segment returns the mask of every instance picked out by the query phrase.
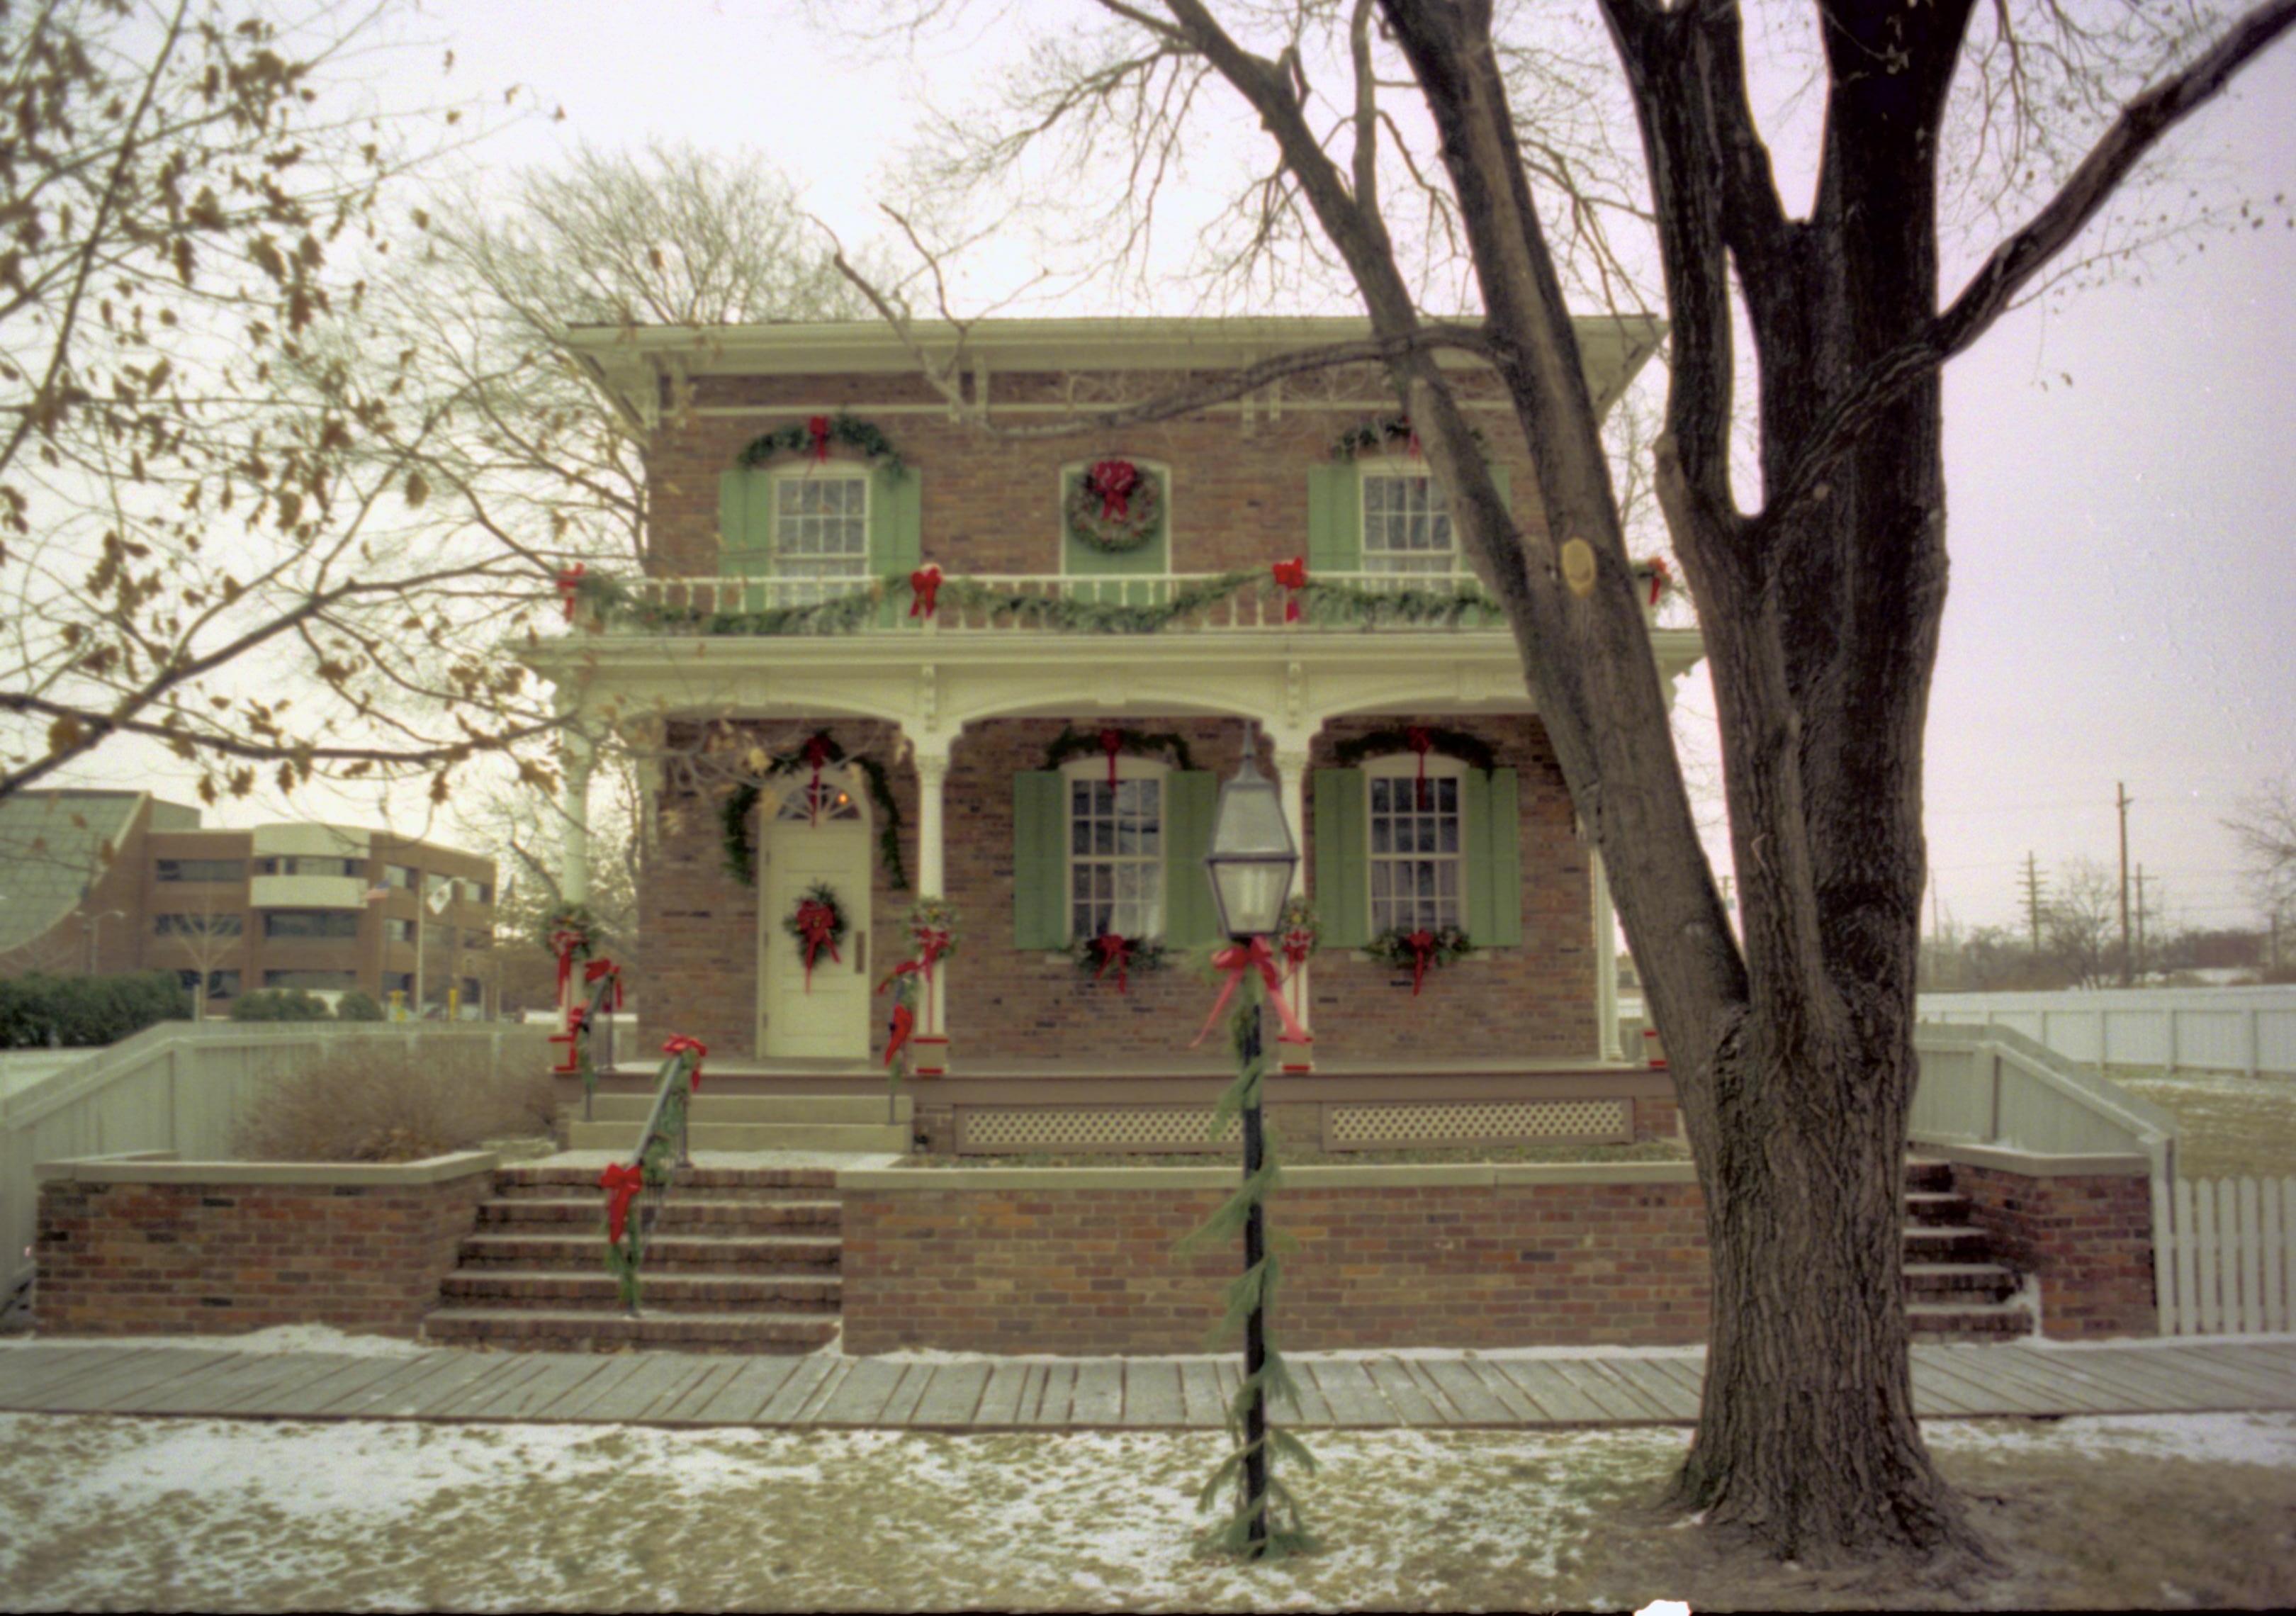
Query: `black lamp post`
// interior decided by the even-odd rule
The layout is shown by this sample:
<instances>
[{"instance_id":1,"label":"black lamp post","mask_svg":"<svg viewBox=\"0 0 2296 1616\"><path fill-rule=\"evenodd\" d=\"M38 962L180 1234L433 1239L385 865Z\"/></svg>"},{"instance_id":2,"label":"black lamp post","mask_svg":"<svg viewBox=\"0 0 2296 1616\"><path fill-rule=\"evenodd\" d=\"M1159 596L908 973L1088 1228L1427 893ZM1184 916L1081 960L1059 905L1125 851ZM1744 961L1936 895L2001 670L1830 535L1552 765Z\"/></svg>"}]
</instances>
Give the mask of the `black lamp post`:
<instances>
[{"instance_id":1,"label":"black lamp post","mask_svg":"<svg viewBox=\"0 0 2296 1616\"><path fill-rule=\"evenodd\" d=\"M1222 931L1239 946L1276 931L1300 860L1275 783L1257 767L1254 734L1248 725L1238 773L1220 788L1206 863ZM1267 1393L1259 1376L1267 1362L1264 1286L1246 1318L1245 1374L1251 1390L1246 1411L1243 1479L1246 1507L1250 1511L1246 1552L1249 1558L1261 1558L1267 1547ZM1242 1109L1244 1184L1250 1185L1266 1160L1260 1085L1254 1081ZM1265 1210L1256 1198L1248 1207L1244 1229L1244 1270L1248 1274L1266 1258ZM1248 1082L1261 1062L1263 1006L1256 984L1241 1055Z\"/></svg>"}]
</instances>

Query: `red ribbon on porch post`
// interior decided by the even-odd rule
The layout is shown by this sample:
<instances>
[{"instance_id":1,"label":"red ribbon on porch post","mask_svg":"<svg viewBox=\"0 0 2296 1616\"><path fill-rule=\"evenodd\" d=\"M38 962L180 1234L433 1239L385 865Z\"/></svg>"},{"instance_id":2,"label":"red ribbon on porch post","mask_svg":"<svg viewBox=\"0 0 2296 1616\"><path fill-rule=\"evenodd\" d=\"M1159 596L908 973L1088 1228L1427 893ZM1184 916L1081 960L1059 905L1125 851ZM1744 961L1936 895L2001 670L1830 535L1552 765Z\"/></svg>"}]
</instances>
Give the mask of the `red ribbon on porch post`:
<instances>
[{"instance_id":1,"label":"red ribbon on porch post","mask_svg":"<svg viewBox=\"0 0 2296 1616\"><path fill-rule=\"evenodd\" d=\"M1670 570L1663 557L1654 557L1643 563L1650 571L1648 604L1653 607L1657 605L1664 589L1670 581Z\"/></svg>"},{"instance_id":2,"label":"red ribbon on porch post","mask_svg":"<svg viewBox=\"0 0 2296 1616\"><path fill-rule=\"evenodd\" d=\"M611 1009L619 1013L623 1007L623 982L620 967L614 962L603 957L589 961L585 968L585 984L594 984L602 979L611 979Z\"/></svg>"},{"instance_id":3,"label":"red ribbon on porch post","mask_svg":"<svg viewBox=\"0 0 2296 1616\"><path fill-rule=\"evenodd\" d=\"M817 463L824 463L828 460L832 422L830 417L825 415L816 415L808 418L807 428L810 439L812 457Z\"/></svg>"},{"instance_id":4,"label":"red ribbon on porch post","mask_svg":"<svg viewBox=\"0 0 2296 1616\"><path fill-rule=\"evenodd\" d=\"M889 1024L889 1033L883 1063L888 1070L893 1067L898 1052L907 1042L914 1029L915 1018L914 1010L907 1005L897 1002L893 1007Z\"/></svg>"},{"instance_id":5,"label":"red ribbon on porch post","mask_svg":"<svg viewBox=\"0 0 2296 1616\"><path fill-rule=\"evenodd\" d=\"M807 898L800 904L794 917L805 949L804 970L806 992L809 994L811 976L817 953L826 946L833 963L842 963L835 940L837 916L832 906L812 898Z\"/></svg>"},{"instance_id":6,"label":"red ribbon on porch post","mask_svg":"<svg viewBox=\"0 0 2296 1616\"><path fill-rule=\"evenodd\" d=\"M1275 563L1271 569L1274 582L1286 591L1284 611L1284 620L1287 624L1299 621L1301 615L1300 594L1307 586L1308 579L1304 556L1296 556L1290 561Z\"/></svg>"},{"instance_id":7,"label":"red ribbon on porch post","mask_svg":"<svg viewBox=\"0 0 2296 1616\"><path fill-rule=\"evenodd\" d=\"M547 941L557 956L556 982L558 999L562 1005L568 1003L568 988L570 978L573 955L587 940L584 933L568 928L552 931Z\"/></svg>"},{"instance_id":8,"label":"red ribbon on porch post","mask_svg":"<svg viewBox=\"0 0 2296 1616\"><path fill-rule=\"evenodd\" d=\"M1139 472L1133 463L1118 458L1095 463L1090 472L1090 488L1102 500L1102 520L1106 521L1123 521L1128 518L1128 496L1139 482Z\"/></svg>"},{"instance_id":9,"label":"red ribbon on porch post","mask_svg":"<svg viewBox=\"0 0 2296 1616\"><path fill-rule=\"evenodd\" d=\"M1117 933L1103 933L1093 939L1092 947L1101 959L1093 977L1096 984L1112 964L1118 972L1118 990L1121 996L1128 992L1128 962L1133 951L1131 941Z\"/></svg>"},{"instance_id":10,"label":"red ribbon on porch post","mask_svg":"<svg viewBox=\"0 0 2296 1616\"><path fill-rule=\"evenodd\" d=\"M913 938L918 947L918 956L914 964L929 988L933 980L933 967L938 959L948 951L953 940L951 932L945 929L920 927L914 931Z\"/></svg>"},{"instance_id":11,"label":"red ribbon on porch post","mask_svg":"<svg viewBox=\"0 0 2296 1616\"><path fill-rule=\"evenodd\" d=\"M608 1194L609 1243L619 1245L623 1240L629 1205L644 1188L644 1172L640 1166L627 1163L613 1163L605 1167L597 1185Z\"/></svg>"},{"instance_id":12,"label":"red ribbon on porch post","mask_svg":"<svg viewBox=\"0 0 2296 1616\"><path fill-rule=\"evenodd\" d=\"M908 616L930 618L935 615L937 609L937 592L943 579L942 570L936 565L928 565L913 572L908 576L913 596Z\"/></svg>"},{"instance_id":13,"label":"red ribbon on porch post","mask_svg":"<svg viewBox=\"0 0 2296 1616\"><path fill-rule=\"evenodd\" d=\"M831 757L830 744L824 736L817 734L808 741L805 754L812 770L808 791L809 823L817 825L821 771Z\"/></svg>"},{"instance_id":14,"label":"red ribbon on porch post","mask_svg":"<svg viewBox=\"0 0 2296 1616\"><path fill-rule=\"evenodd\" d=\"M1108 783L1112 794L1119 784L1118 759L1126 738L1120 730L1113 727L1104 727L1099 731L1098 738L1100 746L1106 755L1108 763Z\"/></svg>"},{"instance_id":15,"label":"red ribbon on porch post","mask_svg":"<svg viewBox=\"0 0 2296 1616\"><path fill-rule=\"evenodd\" d=\"M580 584L586 573L586 566L578 562L573 566L562 570L556 575L555 587L562 598L567 620L571 621L576 614Z\"/></svg>"},{"instance_id":16,"label":"red ribbon on porch post","mask_svg":"<svg viewBox=\"0 0 2296 1616\"><path fill-rule=\"evenodd\" d=\"M1413 955L1413 995L1418 997L1425 972L1431 963L1439 940L1434 933L1420 929L1407 934L1403 940Z\"/></svg>"},{"instance_id":17,"label":"red ribbon on porch post","mask_svg":"<svg viewBox=\"0 0 2296 1616\"><path fill-rule=\"evenodd\" d=\"M1303 1045L1312 1043L1311 1037L1300 1024L1280 992L1281 980L1275 968L1275 956L1265 936L1254 936L1247 943L1233 945L1212 955L1210 963L1215 971L1226 972L1226 978L1203 1026L1189 1047L1199 1046L1213 1029L1247 971L1257 970L1268 990L1284 1029L1278 1041Z\"/></svg>"},{"instance_id":18,"label":"red ribbon on porch post","mask_svg":"<svg viewBox=\"0 0 2296 1616\"><path fill-rule=\"evenodd\" d=\"M1295 929L1285 931L1281 941L1281 951L1288 967L1284 979L1287 982L1293 978L1313 952L1316 941L1315 934L1304 929Z\"/></svg>"},{"instance_id":19,"label":"red ribbon on porch post","mask_svg":"<svg viewBox=\"0 0 2296 1616\"><path fill-rule=\"evenodd\" d=\"M702 1063L708 1053L707 1046L702 1041L686 1035L676 1035L665 1041L661 1050L666 1055L679 1056L691 1052L694 1060L689 1073L689 1092L697 1092L702 1073Z\"/></svg>"},{"instance_id":20,"label":"red ribbon on porch post","mask_svg":"<svg viewBox=\"0 0 2296 1616\"><path fill-rule=\"evenodd\" d=\"M1429 805L1425 768L1426 758L1432 746L1431 735L1425 727L1416 725L1407 726L1405 733L1407 746L1417 755L1417 773L1414 796L1418 810L1424 812Z\"/></svg>"}]
</instances>

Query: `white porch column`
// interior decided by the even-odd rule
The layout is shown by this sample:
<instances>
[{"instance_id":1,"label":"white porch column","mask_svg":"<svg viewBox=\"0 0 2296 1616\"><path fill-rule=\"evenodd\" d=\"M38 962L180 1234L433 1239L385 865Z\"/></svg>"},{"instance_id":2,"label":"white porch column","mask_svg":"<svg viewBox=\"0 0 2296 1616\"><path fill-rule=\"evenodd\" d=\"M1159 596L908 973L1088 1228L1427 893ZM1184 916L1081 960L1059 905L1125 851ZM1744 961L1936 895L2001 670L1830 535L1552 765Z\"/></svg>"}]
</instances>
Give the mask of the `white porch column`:
<instances>
[{"instance_id":1,"label":"white porch column","mask_svg":"<svg viewBox=\"0 0 2296 1616\"><path fill-rule=\"evenodd\" d=\"M1604 862L1599 848L1589 847L1593 935L1595 956L1595 1007L1598 1022L1598 1058L1610 1061L1622 1060L1619 1023L1618 976L1613 906Z\"/></svg>"},{"instance_id":2,"label":"white porch column","mask_svg":"<svg viewBox=\"0 0 2296 1616\"><path fill-rule=\"evenodd\" d=\"M945 841L944 793L949 759L947 738L938 738L939 746L931 751L923 744L913 744L913 759L918 780L918 897L945 898ZM929 1037L946 1038L945 1005L947 963L938 964L924 994L922 1031Z\"/></svg>"},{"instance_id":3,"label":"white porch column","mask_svg":"<svg viewBox=\"0 0 2296 1616\"><path fill-rule=\"evenodd\" d=\"M1271 732L1273 758L1285 822L1295 844L1304 855L1293 886L1296 892L1313 898L1306 851L1304 806L1304 785L1309 762L1308 736ZM1301 1027L1311 1032L1309 964L1303 961L1283 991ZM1305 1068L1312 1064L1312 1050L1283 1054L1291 1046L1279 1046L1279 1070L1285 1066Z\"/></svg>"},{"instance_id":4,"label":"white porch column","mask_svg":"<svg viewBox=\"0 0 2296 1616\"><path fill-rule=\"evenodd\" d=\"M561 808L562 864L561 890L562 899L569 904L586 903L589 891L588 791L595 754L590 739L570 715L562 734L562 799Z\"/></svg>"}]
</instances>

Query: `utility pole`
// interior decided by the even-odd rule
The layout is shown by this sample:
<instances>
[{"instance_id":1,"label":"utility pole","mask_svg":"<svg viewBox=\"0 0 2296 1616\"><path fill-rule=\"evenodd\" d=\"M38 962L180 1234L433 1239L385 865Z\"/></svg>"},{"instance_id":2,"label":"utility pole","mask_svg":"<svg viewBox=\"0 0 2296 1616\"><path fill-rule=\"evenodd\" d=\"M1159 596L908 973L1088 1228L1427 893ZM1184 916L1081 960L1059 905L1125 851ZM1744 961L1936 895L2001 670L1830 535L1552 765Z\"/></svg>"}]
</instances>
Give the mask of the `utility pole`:
<instances>
[{"instance_id":1,"label":"utility pole","mask_svg":"<svg viewBox=\"0 0 2296 1616\"><path fill-rule=\"evenodd\" d=\"M2037 960L2040 953L2040 931L2044 882L2038 873L2036 856L2029 849L2022 882L2029 918L2030 952Z\"/></svg>"},{"instance_id":2,"label":"utility pole","mask_svg":"<svg viewBox=\"0 0 2296 1616\"><path fill-rule=\"evenodd\" d=\"M2120 927L2120 982L2123 987L2130 986L2132 979L2132 959L2130 946L2129 865L2128 849L2128 810L2133 801L2125 792L2125 783L2116 782L2116 793L2119 819Z\"/></svg>"},{"instance_id":3,"label":"utility pole","mask_svg":"<svg viewBox=\"0 0 2296 1616\"><path fill-rule=\"evenodd\" d=\"M2137 977L2141 980L2146 972L2145 914L2146 910L2144 890L2148 879L2140 862L2136 865L2134 879L2136 886L2136 968ZM2161 878L2149 878L2157 885Z\"/></svg>"}]
</instances>

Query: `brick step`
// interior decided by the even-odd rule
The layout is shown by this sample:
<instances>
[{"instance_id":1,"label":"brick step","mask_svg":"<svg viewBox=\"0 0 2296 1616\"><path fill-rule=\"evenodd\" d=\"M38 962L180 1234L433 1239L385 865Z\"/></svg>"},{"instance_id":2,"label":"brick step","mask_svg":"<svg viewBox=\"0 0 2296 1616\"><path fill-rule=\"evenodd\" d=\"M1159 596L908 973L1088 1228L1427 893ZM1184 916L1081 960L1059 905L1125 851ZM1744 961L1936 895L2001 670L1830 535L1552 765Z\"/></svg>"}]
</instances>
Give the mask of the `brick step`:
<instances>
[{"instance_id":1,"label":"brick step","mask_svg":"<svg viewBox=\"0 0 2296 1616\"><path fill-rule=\"evenodd\" d=\"M1903 1197L1907 1222L1913 1225L1932 1226L1965 1225L1972 1206L1967 1196L1950 1191L1907 1191Z\"/></svg>"},{"instance_id":2,"label":"brick step","mask_svg":"<svg viewBox=\"0 0 2296 1616\"><path fill-rule=\"evenodd\" d=\"M761 1231L775 1229L836 1231L841 1221L841 1204L834 1201L740 1201L692 1198L675 1193L663 1206L656 1228L665 1231L706 1228L721 1233L737 1228ZM478 1223L483 1228L519 1226L601 1225L604 1218L603 1194L594 1192L581 1198L518 1197L490 1200L478 1207Z\"/></svg>"},{"instance_id":3,"label":"brick step","mask_svg":"<svg viewBox=\"0 0 2296 1616\"><path fill-rule=\"evenodd\" d=\"M2030 1308L2022 1304L2007 1302L1980 1303L1958 1301L1936 1304L1908 1304L1906 1316L1911 1340L1923 1342L1988 1342L2030 1335L2035 1325Z\"/></svg>"},{"instance_id":4,"label":"brick step","mask_svg":"<svg viewBox=\"0 0 2296 1616\"><path fill-rule=\"evenodd\" d=\"M1954 1184L1952 1163L1944 1161L1909 1157L1906 1165L1905 1188L1910 1191L1951 1191Z\"/></svg>"},{"instance_id":5,"label":"brick step","mask_svg":"<svg viewBox=\"0 0 2296 1616\"><path fill-rule=\"evenodd\" d=\"M1908 1226L1903 1230L1904 1255L1907 1263L1949 1263L1989 1261L1992 1255L1989 1237L1982 1229L1966 1226Z\"/></svg>"},{"instance_id":6,"label":"brick step","mask_svg":"<svg viewBox=\"0 0 2296 1616\"><path fill-rule=\"evenodd\" d=\"M1973 1297L1990 1301L2003 1300L2016 1292L2018 1282L2010 1270L1992 1262L1908 1262L1903 1267L1903 1289L1910 1304L1939 1300L1956 1301Z\"/></svg>"},{"instance_id":7,"label":"brick step","mask_svg":"<svg viewBox=\"0 0 2296 1616\"><path fill-rule=\"evenodd\" d=\"M884 1126L889 1121L888 1099L882 1093L839 1095L718 1095L704 1092L692 1100L688 1121L696 1128L708 1124L779 1125L783 1124ZM589 1121L623 1127L632 1133L648 1119L654 1098L651 1094L600 1094L592 1098ZM890 1120L894 1125L910 1124L914 1117L914 1096L892 1095ZM569 1111L569 1120L585 1120L578 1103Z\"/></svg>"},{"instance_id":8,"label":"brick step","mask_svg":"<svg viewBox=\"0 0 2296 1616\"><path fill-rule=\"evenodd\" d=\"M833 1193L837 1176L833 1169L735 1168L696 1166L677 1169L675 1179L679 1192L709 1191L713 1198L745 1198L754 1195L772 1196L796 1189ZM602 1169L595 1166L553 1165L500 1167L495 1173L495 1190L497 1196L562 1195L570 1190L594 1194Z\"/></svg>"},{"instance_id":9,"label":"brick step","mask_svg":"<svg viewBox=\"0 0 2296 1616\"><path fill-rule=\"evenodd\" d=\"M482 1344L497 1349L577 1351L644 1349L768 1355L799 1355L815 1350L836 1338L838 1320L831 1315L760 1312L693 1315L651 1308L635 1320L619 1313L562 1310L543 1311L461 1307L435 1308L424 1320L424 1334L432 1341Z\"/></svg>"},{"instance_id":10,"label":"brick step","mask_svg":"<svg viewBox=\"0 0 2296 1616\"><path fill-rule=\"evenodd\" d=\"M802 1277L838 1269L841 1258L841 1241L833 1235L700 1235L656 1231L644 1249L646 1272L718 1274L735 1267L747 1274ZM467 1236L460 1244L459 1265L463 1271L513 1268L586 1272L602 1263L603 1238L598 1231L578 1235L521 1231L518 1233Z\"/></svg>"},{"instance_id":11,"label":"brick step","mask_svg":"<svg viewBox=\"0 0 2296 1616\"><path fill-rule=\"evenodd\" d=\"M642 1301L684 1316L770 1311L795 1314L837 1313L840 1301L840 1280L834 1276L806 1277L681 1274L647 1270L642 1276ZM442 1295L448 1306L490 1306L562 1311L616 1310L620 1305L616 1280L600 1260L593 1272L508 1269L460 1269L443 1282Z\"/></svg>"},{"instance_id":12,"label":"brick step","mask_svg":"<svg viewBox=\"0 0 2296 1616\"><path fill-rule=\"evenodd\" d=\"M754 1124L695 1121L688 1128L688 1147L693 1151L760 1152L778 1150L853 1153L907 1153L912 1144L912 1130L908 1123L884 1124L882 1107L873 1123L790 1123ZM637 1123L574 1120L568 1125L570 1149L626 1152L635 1148Z\"/></svg>"}]
</instances>

